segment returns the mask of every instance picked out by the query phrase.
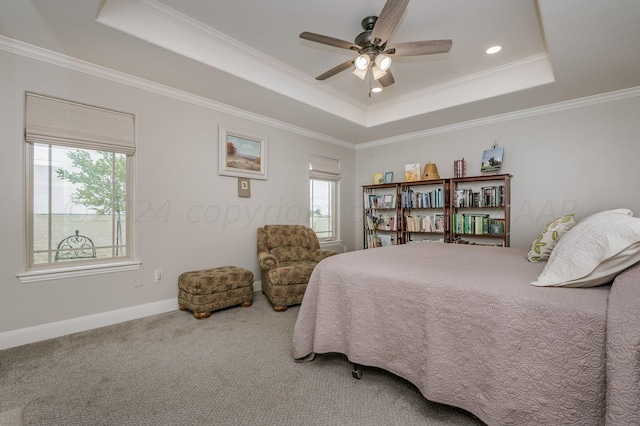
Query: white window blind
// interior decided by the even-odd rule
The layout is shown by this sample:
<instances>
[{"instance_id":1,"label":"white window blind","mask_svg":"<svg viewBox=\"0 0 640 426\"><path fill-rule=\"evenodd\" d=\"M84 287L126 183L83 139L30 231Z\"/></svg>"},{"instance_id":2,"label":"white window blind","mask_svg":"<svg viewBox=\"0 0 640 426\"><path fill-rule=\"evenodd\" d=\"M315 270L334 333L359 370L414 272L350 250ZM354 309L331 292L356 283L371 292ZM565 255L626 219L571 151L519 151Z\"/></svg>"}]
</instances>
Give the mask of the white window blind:
<instances>
[{"instance_id":1,"label":"white window blind","mask_svg":"<svg viewBox=\"0 0 640 426\"><path fill-rule=\"evenodd\" d=\"M312 154L309 155L309 167L310 171L309 174L310 178L315 179L332 180L337 181L341 179L340 170L340 164L339 160Z\"/></svg>"},{"instance_id":2,"label":"white window blind","mask_svg":"<svg viewBox=\"0 0 640 426\"><path fill-rule=\"evenodd\" d=\"M26 142L31 143L47 143L53 145L61 145L69 147L109 151L133 156L135 149L134 117L133 115L76 103L35 94L27 93L25 118L26 124Z\"/></svg>"}]
</instances>

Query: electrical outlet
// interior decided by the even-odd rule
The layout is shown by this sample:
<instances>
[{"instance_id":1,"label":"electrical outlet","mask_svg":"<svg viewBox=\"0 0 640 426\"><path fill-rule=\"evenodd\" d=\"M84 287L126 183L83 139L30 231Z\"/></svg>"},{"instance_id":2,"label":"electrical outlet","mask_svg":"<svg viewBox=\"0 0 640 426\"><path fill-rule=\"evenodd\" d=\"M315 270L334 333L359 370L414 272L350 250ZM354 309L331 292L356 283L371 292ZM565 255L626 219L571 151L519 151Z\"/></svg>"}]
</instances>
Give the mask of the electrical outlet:
<instances>
[{"instance_id":1,"label":"electrical outlet","mask_svg":"<svg viewBox=\"0 0 640 426\"><path fill-rule=\"evenodd\" d=\"M154 271L154 282L159 282L163 281L163 273L162 269L159 269Z\"/></svg>"}]
</instances>

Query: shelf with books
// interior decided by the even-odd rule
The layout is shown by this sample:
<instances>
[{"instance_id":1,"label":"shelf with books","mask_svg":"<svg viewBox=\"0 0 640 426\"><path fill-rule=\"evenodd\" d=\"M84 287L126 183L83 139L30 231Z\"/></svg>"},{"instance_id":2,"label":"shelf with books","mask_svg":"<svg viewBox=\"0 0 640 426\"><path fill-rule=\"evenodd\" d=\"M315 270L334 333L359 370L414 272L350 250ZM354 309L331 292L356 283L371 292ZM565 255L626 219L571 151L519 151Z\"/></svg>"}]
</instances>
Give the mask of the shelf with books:
<instances>
[{"instance_id":1,"label":"shelf with books","mask_svg":"<svg viewBox=\"0 0 640 426\"><path fill-rule=\"evenodd\" d=\"M363 216L364 248L370 248L401 244L401 215L399 215L399 183L388 183L390 184L367 185L363 186Z\"/></svg>"},{"instance_id":2,"label":"shelf with books","mask_svg":"<svg viewBox=\"0 0 640 426\"><path fill-rule=\"evenodd\" d=\"M503 246L507 248L510 244L510 174L457 178L450 179L451 190L450 195L450 230L451 242Z\"/></svg>"},{"instance_id":3,"label":"shelf with books","mask_svg":"<svg viewBox=\"0 0 640 426\"><path fill-rule=\"evenodd\" d=\"M448 210L449 200L449 180L445 179L405 182L400 186L400 207L403 220L402 239L404 243L423 241L436 241L449 242L448 224L449 220Z\"/></svg>"}]
</instances>

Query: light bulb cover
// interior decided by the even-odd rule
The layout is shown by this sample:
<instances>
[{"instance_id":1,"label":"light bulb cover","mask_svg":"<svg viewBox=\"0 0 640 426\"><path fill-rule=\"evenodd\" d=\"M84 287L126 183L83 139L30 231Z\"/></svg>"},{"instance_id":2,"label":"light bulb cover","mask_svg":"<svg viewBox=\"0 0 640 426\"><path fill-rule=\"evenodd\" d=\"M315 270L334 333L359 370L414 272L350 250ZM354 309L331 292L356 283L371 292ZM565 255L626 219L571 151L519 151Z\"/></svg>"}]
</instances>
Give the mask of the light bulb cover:
<instances>
[{"instance_id":1,"label":"light bulb cover","mask_svg":"<svg viewBox=\"0 0 640 426\"><path fill-rule=\"evenodd\" d=\"M356 58L354 62L356 69L361 70L365 70L368 68L371 61L369 56L366 54L362 54Z\"/></svg>"},{"instance_id":2,"label":"light bulb cover","mask_svg":"<svg viewBox=\"0 0 640 426\"><path fill-rule=\"evenodd\" d=\"M374 87L372 87L371 90L372 93L378 93L382 91L382 87L376 86Z\"/></svg>"},{"instance_id":3,"label":"light bulb cover","mask_svg":"<svg viewBox=\"0 0 640 426\"><path fill-rule=\"evenodd\" d=\"M356 67L352 73L361 79L364 80L367 74L368 68L366 68L363 70L361 70L357 68Z\"/></svg>"},{"instance_id":4,"label":"light bulb cover","mask_svg":"<svg viewBox=\"0 0 640 426\"><path fill-rule=\"evenodd\" d=\"M377 55L375 59L375 63L380 70L385 71L386 71L390 68L392 61L391 57L390 57L382 53Z\"/></svg>"},{"instance_id":5,"label":"light bulb cover","mask_svg":"<svg viewBox=\"0 0 640 426\"><path fill-rule=\"evenodd\" d=\"M388 71L384 71L379 68L380 67L374 66L372 68L373 79L377 81L380 78L386 75Z\"/></svg>"}]
</instances>

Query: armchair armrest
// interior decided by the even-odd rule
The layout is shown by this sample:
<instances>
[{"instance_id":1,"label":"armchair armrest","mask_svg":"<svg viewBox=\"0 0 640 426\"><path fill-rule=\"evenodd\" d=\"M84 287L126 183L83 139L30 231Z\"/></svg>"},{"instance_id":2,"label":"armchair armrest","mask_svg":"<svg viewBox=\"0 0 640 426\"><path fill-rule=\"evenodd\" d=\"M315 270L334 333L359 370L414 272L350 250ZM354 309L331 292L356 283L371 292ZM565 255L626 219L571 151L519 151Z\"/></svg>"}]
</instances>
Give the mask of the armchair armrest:
<instances>
[{"instance_id":1,"label":"armchair armrest","mask_svg":"<svg viewBox=\"0 0 640 426\"><path fill-rule=\"evenodd\" d=\"M258 260L261 270L268 270L276 268L280 265L277 259L273 254L266 252L262 252L258 254Z\"/></svg>"},{"instance_id":2,"label":"armchair armrest","mask_svg":"<svg viewBox=\"0 0 640 426\"><path fill-rule=\"evenodd\" d=\"M339 253L333 250L323 249L319 249L314 252L314 261L317 263L326 258L335 255Z\"/></svg>"}]
</instances>

